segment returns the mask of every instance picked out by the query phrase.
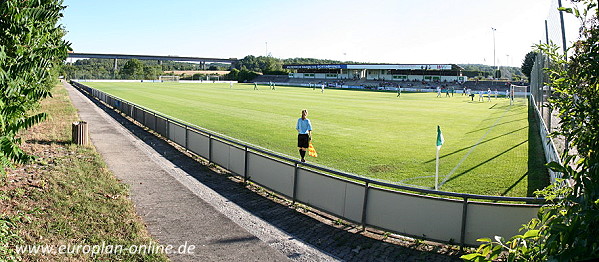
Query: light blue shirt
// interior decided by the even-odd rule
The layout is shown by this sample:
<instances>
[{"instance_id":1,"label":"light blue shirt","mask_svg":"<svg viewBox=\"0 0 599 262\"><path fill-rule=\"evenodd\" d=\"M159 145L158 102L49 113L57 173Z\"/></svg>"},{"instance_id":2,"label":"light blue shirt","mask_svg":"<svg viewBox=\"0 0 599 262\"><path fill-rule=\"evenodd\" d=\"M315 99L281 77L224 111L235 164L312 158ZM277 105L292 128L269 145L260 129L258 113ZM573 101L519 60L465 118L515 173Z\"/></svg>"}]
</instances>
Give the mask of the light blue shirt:
<instances>
[{"instance_id":1,"label":"light blue shirt","mask_svg":"<svg viewBox=\"0 0 599 262\"><path fill-rule=\"evenodd\" d=\"M299 134L308 134L308 131L311 131L312 129L311 123L309 119L305 119L299 118L296 125L296 129L298 130Z\"/></svg>"}]
</instances>

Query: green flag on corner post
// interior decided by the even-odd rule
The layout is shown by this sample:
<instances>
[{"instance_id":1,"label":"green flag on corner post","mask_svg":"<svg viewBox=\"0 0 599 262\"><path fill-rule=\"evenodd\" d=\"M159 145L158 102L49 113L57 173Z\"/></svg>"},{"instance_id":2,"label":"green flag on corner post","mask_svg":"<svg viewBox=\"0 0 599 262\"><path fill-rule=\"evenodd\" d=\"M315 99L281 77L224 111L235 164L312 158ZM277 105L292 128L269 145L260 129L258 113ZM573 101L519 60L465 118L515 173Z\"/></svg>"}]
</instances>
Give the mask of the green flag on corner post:
<instances>
[{"instance_id":1,"label":"green flag on corner post","mask_svg":"<svg viewBox=\"0 0 599 262\"><path fill-rule=\"evenodd\" d=\"M436 143L437 149L440 149L444 142L444 139L441 131L440 126L437 126L437 141Z\"/></svg>"},{"instance_id":2,"label":"green flag on corner post","mask_svg":"<svg viewBox=\"0 0 599 262\"><path fill-rule=\"evenodd\" d=\"M442 133L440 129L440 126L437 126L437 140L436 144L437 148L436 153L436 165L435 184L435 190L438 190L438 182L439 162L439 151L444 142L444 139Z\"/></svg>"}]
</instances>

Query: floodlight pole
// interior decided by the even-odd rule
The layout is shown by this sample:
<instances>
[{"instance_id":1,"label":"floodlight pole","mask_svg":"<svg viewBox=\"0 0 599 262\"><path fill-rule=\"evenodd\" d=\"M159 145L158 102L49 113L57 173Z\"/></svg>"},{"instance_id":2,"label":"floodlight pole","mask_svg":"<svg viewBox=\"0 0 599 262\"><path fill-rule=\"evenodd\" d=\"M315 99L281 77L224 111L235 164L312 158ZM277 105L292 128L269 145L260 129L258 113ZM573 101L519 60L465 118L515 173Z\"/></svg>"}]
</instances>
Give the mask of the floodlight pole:
<instances>
[{"instance_id":1,"label":"floodlight pole","mask_svg":"<svg viewBox=\"0 0 599 262\"><path fill-rule=\"evenodd\" d=\"M492 29L493 37L493 53L494 57L493 62L493 66L496 70L495 66L496 68L496 50L495 33L496 29L494 28L490 28ZM493 78L495 78L495 72L493 72Z\"/></svg>"},{"instance_id":2,"label":"floodlight pole","mask_svg":"<svg viewBox=\"0 0 599 262\"><path fill-rule=\"evenodd\" d=\"M560 10L559 12L561 28L562 38L562 46L564 53L564 58L567 59L567 48L566 43L565 28L563 15L563 11ZM561 8L562 6L562 1L560 0L558 0L558 7Z\"/></svg>"}]
</instances>

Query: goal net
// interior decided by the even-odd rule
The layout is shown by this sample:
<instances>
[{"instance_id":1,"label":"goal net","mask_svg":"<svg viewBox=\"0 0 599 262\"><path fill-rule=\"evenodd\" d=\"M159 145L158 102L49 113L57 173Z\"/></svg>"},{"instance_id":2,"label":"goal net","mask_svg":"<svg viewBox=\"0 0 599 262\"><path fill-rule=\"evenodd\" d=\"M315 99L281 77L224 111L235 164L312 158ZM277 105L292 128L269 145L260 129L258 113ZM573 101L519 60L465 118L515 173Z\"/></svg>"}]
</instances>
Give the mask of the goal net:
<instances>
[{"instance_id":1,"label":"goal net","mask_svg":"<svg viewBox=\"0 0 599 262\"><path fill-rule=\"evenodd\" d=\"M159 81L162 82L178 82L180 77L178 76L159 76Z\"/></svg>"},{"instance_id":2,"label":"goal net","mask_svg":"<svg viewBox=\"0 0 599 262\"><path fill-rule=\"evenodd\" d=\"M527 102L527 86L523 86L511 85L510 88L510 92L509 96L510 100L510 104L526 104Z\"/></svg>"}]
</instances>

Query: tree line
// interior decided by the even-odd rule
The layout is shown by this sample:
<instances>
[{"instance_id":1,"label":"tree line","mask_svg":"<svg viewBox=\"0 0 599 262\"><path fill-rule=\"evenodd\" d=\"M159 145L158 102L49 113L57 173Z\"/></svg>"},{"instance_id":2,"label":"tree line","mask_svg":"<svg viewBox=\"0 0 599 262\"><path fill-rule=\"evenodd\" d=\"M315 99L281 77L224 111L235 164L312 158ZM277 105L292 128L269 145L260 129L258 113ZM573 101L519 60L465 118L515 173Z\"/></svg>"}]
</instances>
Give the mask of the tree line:
<instances>
[{"instance_id":1,"label":"tree line","mask_svg":"<svg viewBox=\"0 0 599 262\"><path fill-rule=\"evenodd\" d=\"M142 60L134 59L117 61L117 70L115 70L115 64L114 59L102 59L92 58L90 59L81 59L71 63L65 63L62 67L61 74L69 79L145 79L150 80L157 79L162 75L170 75L165 71L185 71L202 70L199 64L168 61L159 62L154 60ZM230 65L221 63L213 63L207 65L207 70L217 71L218 70L229 70Z\"/></svg>"},{"instance_id":2,"label":"tree line","mask_svg":"<svg viewBox=\"0 0 599 262\"><path fill-rule=\"evenodd\" d=\"M200 65L192 63L168 61L159 62L152 60L118 60L118 70L114 70L114 59L82 59L72 63L66 63L63 67L62 74L68 78L93 79L145 79L149 80L156 79L161 75L172 75L172 73L164 73L168 71L184 71L201 70ZM220 79L244 82L250 81L258 75L285 75L291 72L283 68L283 64L339 64L343 63L360 64L357 62L310 58L291 58L283 59L270 56L258 56L248 55L234 64L214 63L207 65L207 70L231 71ZM501 67L500 70L492 66L477 64L459 64L464 70L462 75L472 78L484 79L492 77L496 78L507 77L515 81L527 79L530 75L523 72L525 67L524 63L522 69L517 67ZM187 76L181 79L204 79L208 74L195 74L191 76ZM530 60L525 60L526 64Z\"/></svg>"}]
</instances>

